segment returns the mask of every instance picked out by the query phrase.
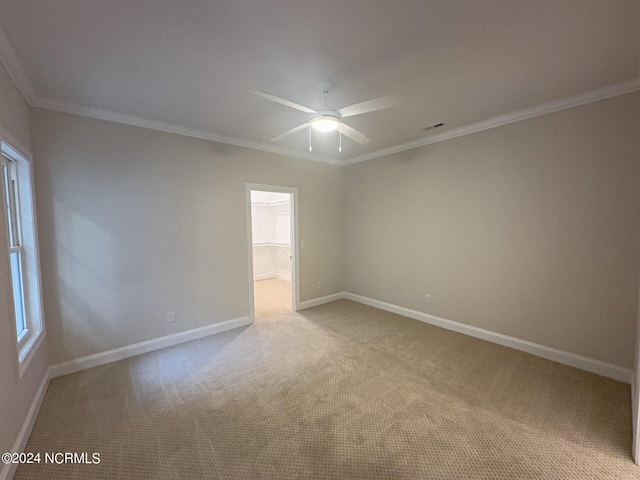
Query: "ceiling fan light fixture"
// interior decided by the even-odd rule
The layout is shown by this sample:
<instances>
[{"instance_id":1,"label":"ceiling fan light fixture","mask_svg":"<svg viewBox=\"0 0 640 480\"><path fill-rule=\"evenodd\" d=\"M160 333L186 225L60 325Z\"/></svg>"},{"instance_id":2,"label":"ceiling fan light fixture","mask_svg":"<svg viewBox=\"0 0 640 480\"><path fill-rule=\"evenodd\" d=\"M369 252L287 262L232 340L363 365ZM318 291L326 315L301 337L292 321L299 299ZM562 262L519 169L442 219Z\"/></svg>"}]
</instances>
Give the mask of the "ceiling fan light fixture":
<instances>
[{"instance_id":1,"label":"ceiling fan light fixture","mask_svg":"<svg viewBox=\"0 0 640 480\"><path fill-rule=\"evenodd\" d=\"M312 127L316 130L323 132L330 132L335 130L340 126L340 121L337 117L329 115L323 115L313 118L310 123Z\"/></svg>"}]
</instances>

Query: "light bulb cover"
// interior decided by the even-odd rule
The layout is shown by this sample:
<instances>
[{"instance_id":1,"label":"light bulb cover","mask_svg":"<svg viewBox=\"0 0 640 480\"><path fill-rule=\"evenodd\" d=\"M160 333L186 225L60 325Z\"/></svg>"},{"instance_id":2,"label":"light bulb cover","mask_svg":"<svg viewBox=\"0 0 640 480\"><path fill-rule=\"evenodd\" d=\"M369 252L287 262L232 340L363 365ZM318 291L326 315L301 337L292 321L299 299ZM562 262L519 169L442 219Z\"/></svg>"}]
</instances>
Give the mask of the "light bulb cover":
<instances>
[{"instance_id":1,"label":"light bulb cover","mask_svg":"<svg viewBox=\"0 0 640 480\"><path fill-rule=\"evenodd\" d=\"M323 132L330 132L335 130L340 126L340 121L337 117L329 115L323 115L313 118L310 123L312 127L316 130Z\"/></svg>"}]
</instances>

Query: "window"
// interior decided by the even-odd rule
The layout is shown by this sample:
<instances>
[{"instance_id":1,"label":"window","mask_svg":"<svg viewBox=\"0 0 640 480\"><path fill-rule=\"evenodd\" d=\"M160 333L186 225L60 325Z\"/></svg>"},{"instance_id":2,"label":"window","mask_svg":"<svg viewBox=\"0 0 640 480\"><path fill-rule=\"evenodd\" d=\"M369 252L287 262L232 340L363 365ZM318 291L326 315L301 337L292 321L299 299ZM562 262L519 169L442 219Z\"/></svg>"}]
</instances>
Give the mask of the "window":
<instances>
[{"instance_id":1,"label":"window","mask_svg":"<svg viewBox=\"0 0 640 480\"><path fill-rule=\"evenodd\" d=\"M7 144L2 143L0 183L7 238L13 305L19 375L21 376L28 364L32 355L43 336L43 328L40 293L39 268L36 243L30 164L25 158Z\"/></svg>"},{"instance_id":2,"label":"window","mask_svg":"<svg viewBox=\"0 0 640 480\"><path fill-rule=\"evenodd\" d=\"M24 337L27 330L24 314L24 295L22 275L22 263L23 249L20 234L19 224L17 188L18 188L16 163L3 156L2 159L2 178L4 190L10 264L17 336L19 341Z\"/></svg>"}]
</instances>

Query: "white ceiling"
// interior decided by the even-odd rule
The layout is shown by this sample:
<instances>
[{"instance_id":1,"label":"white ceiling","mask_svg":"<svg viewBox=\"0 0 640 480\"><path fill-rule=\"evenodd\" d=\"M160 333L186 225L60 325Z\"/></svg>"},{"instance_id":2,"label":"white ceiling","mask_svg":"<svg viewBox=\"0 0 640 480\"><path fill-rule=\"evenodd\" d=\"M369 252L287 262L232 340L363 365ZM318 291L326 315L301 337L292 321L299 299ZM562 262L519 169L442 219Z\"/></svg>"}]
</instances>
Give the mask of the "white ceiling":
<instances>
[{"instance_id":1,"label":"white ceiling","mask_svg":"<svg viewBox=\"0 0 640 480\"><path fill-rule=\"evenodd\" d=\"M637 90L640 58L640 0L403 0L336 0L314 1L278 0L0 0L0 24L35 90L32 104L143 124L149 120L175 130L269 150L274 148L292 155L345 162L419 144L430 136L422 128L440 122L447 124L430 135L440 135L480 121L627 81ZM307 120L309 115L267 101L251 93L259 89L314 108L322 103L321 84L328 81L333 84L328 104L339 107L386 95L402 94L405 102L396 108L350 118L348 122L373 140L363 147L345 138L342 153L338 153L336 134L316 134L313 155L309 156L306 131L272 145L269 139ZM19 64L3 60L15 78L19 78Z\"/></svg>"}]
</instances>

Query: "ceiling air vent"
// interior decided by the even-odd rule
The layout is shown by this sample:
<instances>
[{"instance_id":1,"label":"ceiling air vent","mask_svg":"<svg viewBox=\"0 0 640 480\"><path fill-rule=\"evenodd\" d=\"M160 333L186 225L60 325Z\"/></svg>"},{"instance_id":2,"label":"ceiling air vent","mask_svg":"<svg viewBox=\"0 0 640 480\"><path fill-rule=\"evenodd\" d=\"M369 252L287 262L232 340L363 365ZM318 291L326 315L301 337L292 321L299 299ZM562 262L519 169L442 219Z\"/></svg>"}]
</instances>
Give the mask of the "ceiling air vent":
<instances>
[{"instance_id":1,"label":"ceiling air vent","mask_svg":"<svg viewBox=\"0 0 640 480\"><path fill-rule=\"evenodd\" d=\"M438 123L424 128L423 130L426 131L430 131L430 130L438 128L444 126L444 123Z\"/></svg>"}]
</instances>

